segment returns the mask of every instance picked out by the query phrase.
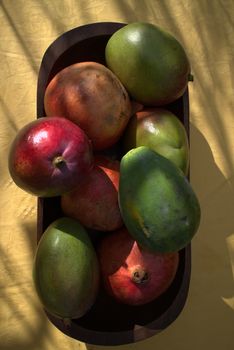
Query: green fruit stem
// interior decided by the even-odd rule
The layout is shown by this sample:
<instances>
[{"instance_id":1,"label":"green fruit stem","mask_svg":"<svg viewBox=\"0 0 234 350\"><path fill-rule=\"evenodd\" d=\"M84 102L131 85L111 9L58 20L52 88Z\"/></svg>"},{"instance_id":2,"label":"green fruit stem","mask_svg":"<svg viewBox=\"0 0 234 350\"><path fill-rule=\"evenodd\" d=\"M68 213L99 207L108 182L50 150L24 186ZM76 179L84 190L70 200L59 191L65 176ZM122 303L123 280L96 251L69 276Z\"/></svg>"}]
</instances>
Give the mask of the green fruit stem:
<instances>
[{"instance_id":1,"label":"green fruit stem","mask_svg":"<svg viewBox=\"0 0 234 350\"><path fill-rule=\"evenodd\" d=\"M194 77L190 72L188 75L188 81L194 82L192 81L194 81Z\"/></svg>"}]
</instances>

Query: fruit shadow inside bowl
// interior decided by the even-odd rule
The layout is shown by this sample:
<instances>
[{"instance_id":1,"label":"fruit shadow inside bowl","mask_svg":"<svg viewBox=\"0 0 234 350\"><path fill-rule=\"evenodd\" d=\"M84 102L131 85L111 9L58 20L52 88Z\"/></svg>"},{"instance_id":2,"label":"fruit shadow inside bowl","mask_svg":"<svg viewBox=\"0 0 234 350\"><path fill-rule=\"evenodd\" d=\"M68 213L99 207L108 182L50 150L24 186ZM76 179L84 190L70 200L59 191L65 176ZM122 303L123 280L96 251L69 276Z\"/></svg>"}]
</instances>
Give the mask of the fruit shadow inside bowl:
<instances>
[{"instance_id":1,"label":"fruit shadow inside bowl","mask_svg":"<svg viewBox=\"0 0 234 350\"><path fill-rule=\"evenodd\" d=\"M128 306L115 301L105 293L105 289L101 287L96 301L92 308L82 318L74 320L68 325L61 320L47 313L48 318L56 327L69 336L86 343L97 345L121 345L143 340L160 332L172 323L182 311L187 298L190 280L191 268L191 243L179 252L179 266L174 281L166 292L152 302L141 306ZM123 23L101 22L89 24L75 28L63 34L50 45L43 56L38 77L37 96L37 118L45 116L44 105L44 96L46 87L55 74L62 69L74 63L85 61L93 61L105 64L105 47L108 40L113 33L126 24ZM39 241L44 231L52 221L62 216L59 197L52 198L38 198L37 239ZM189 139L189 108L188 89L183 96L166 107L176 115L184 125ZM90 231L90 236L95 246L105 233ZM121 141L109 152L114 152L117 158L121 158Z\"/></svg>"}]
</instances>

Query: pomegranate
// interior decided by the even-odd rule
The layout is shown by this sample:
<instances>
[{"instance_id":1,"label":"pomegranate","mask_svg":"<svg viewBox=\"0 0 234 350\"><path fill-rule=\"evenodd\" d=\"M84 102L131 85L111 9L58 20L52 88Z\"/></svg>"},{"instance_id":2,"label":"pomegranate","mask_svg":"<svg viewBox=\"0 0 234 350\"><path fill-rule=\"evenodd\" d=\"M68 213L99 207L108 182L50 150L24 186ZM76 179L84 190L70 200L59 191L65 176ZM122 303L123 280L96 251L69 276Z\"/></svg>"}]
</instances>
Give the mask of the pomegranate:
<instances>
[{"instance_id":1,"label":"pomegranate","mask_svg":"<svg viewBox=\"0 0 234 350\"><path fill-rule=\"evenodd\" d=\"M119 302L130 305L142 305L152 301L166 291L171 284L175 276L178 267L179 259L179 252L163 253L153 253L140 247L138 243L134 240L125 227L120 229L103 238L98 249L98 254L104 286L109 294Z\"/></svg>"}]
</instances>

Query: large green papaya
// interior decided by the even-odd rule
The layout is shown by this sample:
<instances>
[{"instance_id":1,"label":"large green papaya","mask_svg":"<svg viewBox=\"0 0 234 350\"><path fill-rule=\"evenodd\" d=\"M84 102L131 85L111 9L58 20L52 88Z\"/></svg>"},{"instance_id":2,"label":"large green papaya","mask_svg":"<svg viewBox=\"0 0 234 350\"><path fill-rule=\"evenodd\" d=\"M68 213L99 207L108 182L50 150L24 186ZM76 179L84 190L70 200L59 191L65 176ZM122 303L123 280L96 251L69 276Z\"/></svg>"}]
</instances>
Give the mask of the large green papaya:
<instances>
[{"instance_id":1,"label":"large green papaya","mask_svg":"<svg viewBox=\"0 0 234 350\"><path fill-rule=\"evenodd\" d=\"M79 222L66 217L62 217L54 222L46 229L41 238L38 245L34 261L33 272L33 277L36 290L42 304L48 312L58 317L66 319L73 318L78 318L84 315L91 307L95 301L99 285L99 266L95 250L85 229L81 226Z\"/></svg>"},{"instance_id":2,"label":"large green papaya","mask_svg":"<svg viewBox=\"0 0 234 350\"><path fill-rule=\"evenodd\" d=\"M181 170L169 160L145 146L141 146L131 150L125 154L121 161L119 191L119 203L122 216L125 224L129 231L139 244L152 251L159 252L167 252L178 251L187 245L191 240L198 228L200 221L200 207L198 199L189 182Z\"/></svg>"}]
</instances>

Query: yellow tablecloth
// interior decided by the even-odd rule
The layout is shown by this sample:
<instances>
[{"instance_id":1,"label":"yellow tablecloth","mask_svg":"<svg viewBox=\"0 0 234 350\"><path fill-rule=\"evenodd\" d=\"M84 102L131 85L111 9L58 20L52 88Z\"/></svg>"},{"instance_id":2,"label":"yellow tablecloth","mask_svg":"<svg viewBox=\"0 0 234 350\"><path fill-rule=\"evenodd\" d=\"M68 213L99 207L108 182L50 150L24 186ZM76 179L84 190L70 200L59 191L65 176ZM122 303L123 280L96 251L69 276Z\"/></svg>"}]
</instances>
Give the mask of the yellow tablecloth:
<instances>
[{"instance_id":1,"label":"yellow tablecloth","mask_svg":"<svg viewBox=\"0 0 234 350\"><path fill-rule=\"evenodd\" d=\"M198 232L192 242L192 273L189 294L185 307L177 319L163 332L145 341L120 347L121 349L172 350L234 349L234 180L234 38L234 2L230 0L183 0L179 1L173 0L30 0L2 0L0 4L0 131L0 277L0 350L52 350L99 349L103 347L90 346L67 337L53 326L46 318L40 306L32 286L31 271L36 245L36 199L19 189L9 177L7 163L9 145L18 130L27 123L34 119L36 114L36 88L38 71L43 54L51 42L65 31L90 22L109 21L123 22L144 21L158 24L174 34L184 46L190 59L195 82L189 84L190 100L191 163L191 183L200 200L202 212L202 221Z\"/></svg>"}]
</instances>

